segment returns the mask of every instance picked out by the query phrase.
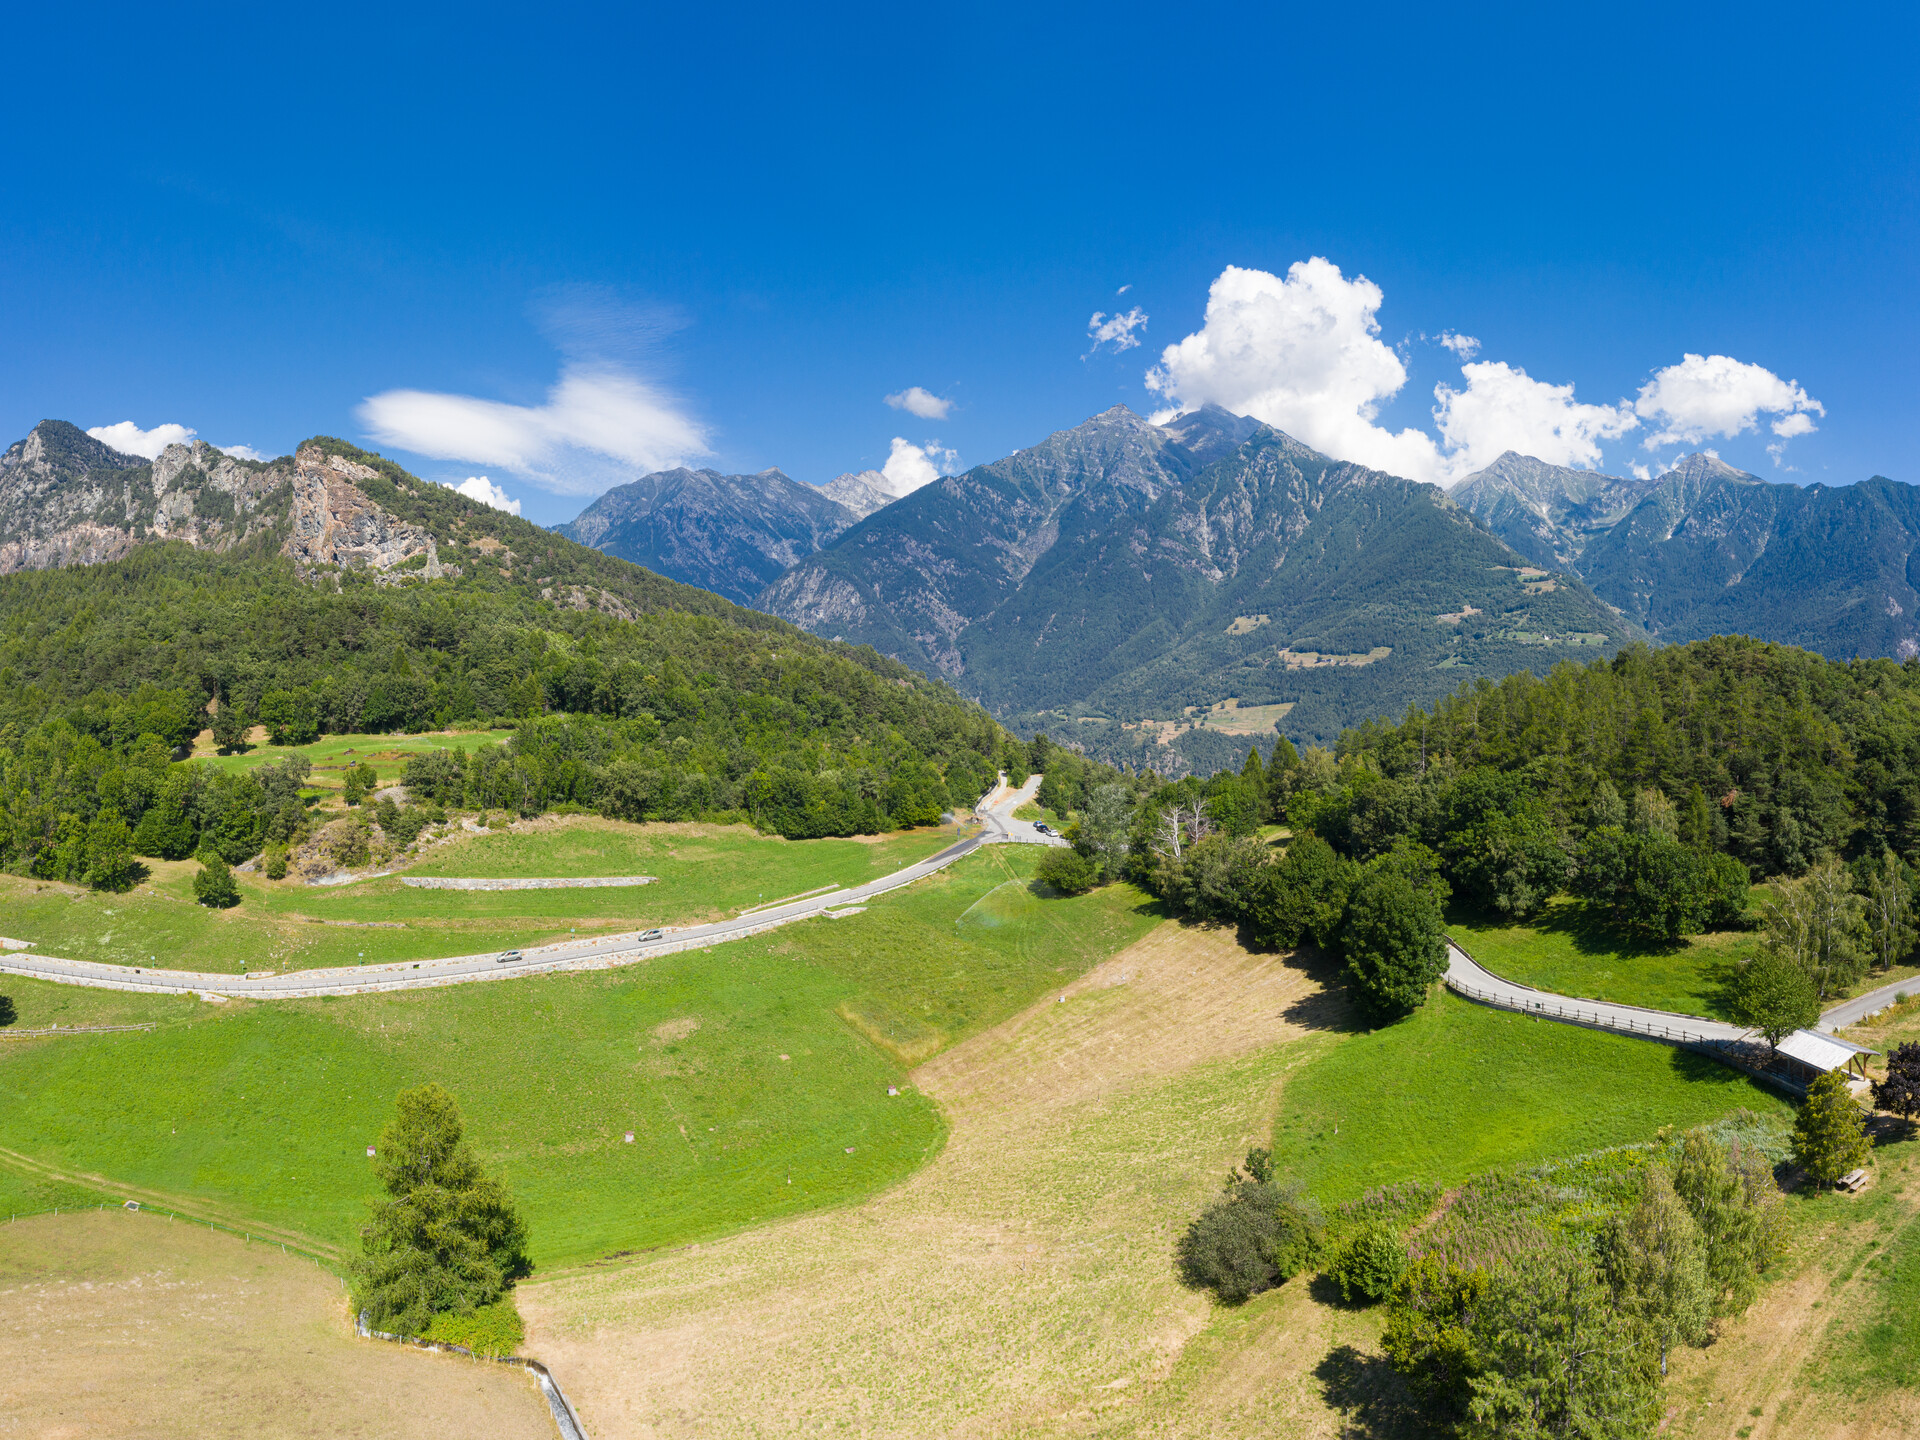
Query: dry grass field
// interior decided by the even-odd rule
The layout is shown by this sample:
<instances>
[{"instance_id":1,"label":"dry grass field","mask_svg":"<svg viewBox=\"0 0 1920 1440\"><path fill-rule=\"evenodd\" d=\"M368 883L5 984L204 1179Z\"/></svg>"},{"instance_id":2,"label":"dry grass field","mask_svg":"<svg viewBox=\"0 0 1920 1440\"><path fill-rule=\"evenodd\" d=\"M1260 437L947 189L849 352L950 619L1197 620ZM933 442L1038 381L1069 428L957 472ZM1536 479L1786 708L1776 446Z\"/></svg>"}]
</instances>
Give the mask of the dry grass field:
<instances>
[{"instance_id":1,"label":"dry grass field","mask_svg":"<svg viewBox=\"0 0 1920 1440\"><path fill-rule=\"evenodd\" d=\"M313 1264L233 1236L145 1215L110 1210L21 1220L0 1228L0 1434L6 1440L97 1440L101 1437L349 1437L353 1440L551 1439L555 1427L535 1382L521 1369L354 1338L339 1281Z\"/></svg>"},{"instance_id":2,"label":"dry grass field","mask_svg":"<svg viewBox=\"0 0 1920 1440\"><path fill-rule=\"evenodd\" d=\"M556 1368L595 1440L720 1434L778 1436L842 1429L871 1436L1014 1435L1152 1427L1150 1434L1205 1434L1220 1409L1286 1407L1330 1421L1314 1377L1296 1372L1287 1395L1230 1380L1219 1397L1212 1376L1178 1375L1183 1391L1208 1393L1180 1407L1179 1428L1160 1428L1143 1397L1194 1361L1182 1351L1214 1321L1210 1301L1177 1286L1166 1256L1173 1237L1237 1156L1260 1137L1289 1071L1318 1051L1331 1002L1286 958L1245 952L1229 934L1166 924L1037 1005L921 1066L913 1078L950 1116L953 1134L941 1156L904 1184L866 1203L617 1267L579 1272L521 1288L530 1349ZM1230 1337L1216 1345L1224 1374L1241 1348ZM1364 1320L1340 1314L1312 1325L1364 1329ZM1286 1292L1279 1306L1312 1303Z\"/></svg>"}]
</instances>

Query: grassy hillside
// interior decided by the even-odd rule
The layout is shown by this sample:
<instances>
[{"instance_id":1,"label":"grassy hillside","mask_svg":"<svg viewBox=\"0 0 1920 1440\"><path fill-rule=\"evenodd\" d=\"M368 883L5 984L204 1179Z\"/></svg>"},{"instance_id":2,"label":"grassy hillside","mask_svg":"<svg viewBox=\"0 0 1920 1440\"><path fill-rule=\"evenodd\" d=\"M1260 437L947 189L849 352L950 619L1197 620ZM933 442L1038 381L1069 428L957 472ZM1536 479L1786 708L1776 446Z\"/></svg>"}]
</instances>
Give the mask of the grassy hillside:
<instances>
[{"instance_id":1,"label":"grassy hillside","mask_svg":"<svg viewBox=\"0 0 1920 1440\"><path fill-rule=\"evenodd\" d=\"M11 981L22 1028L155 1019L155 1032L6 1042L0 1050L0 1146L174 1195L191 1196L343 1246L350 1241L372 1183L364 1154L403 1086L436 1079L459 1095L477 1149L505 1173L533 1224L535 1256L544 1266L689 1239L846 1200L899 1180L939 1148L945 1127L935 1107L906 1084L899 1055L916 1059L992 1023L1124 945L1153 922L1138 892L1119 886L1074 900L1039 900L1023 888L1033 857L996 847L845 921L820 920L743 942L612 971L461 986L411 994L263 1004L155 998Z\"/></svg>"}]
</instances>

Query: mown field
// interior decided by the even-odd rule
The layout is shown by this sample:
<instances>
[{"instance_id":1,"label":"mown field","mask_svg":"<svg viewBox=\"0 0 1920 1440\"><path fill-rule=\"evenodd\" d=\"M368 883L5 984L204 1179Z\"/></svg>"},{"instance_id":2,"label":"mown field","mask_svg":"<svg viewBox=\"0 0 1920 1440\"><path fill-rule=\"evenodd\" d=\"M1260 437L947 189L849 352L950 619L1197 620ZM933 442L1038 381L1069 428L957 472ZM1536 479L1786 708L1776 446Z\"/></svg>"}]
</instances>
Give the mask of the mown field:
<instances>
[{"instance_id":1,"label":"mown field","mask_svg":"<svg viewBox=\"0 0 1920 1440\"><path fill-rule=\"evenodd\" d=\"M22 1028L154 1019L155 1032L0 1041L0 1146L174 1196L193 1197L342 1246L352 1239L370 1184L366 1155L401 1087L436 1079L459 1095L479 1151L505 1174L532 1220L536 1259L546 1265L678 1242L853 1198L898 1181L939 1149L946 1129L935 1107L906 1082L903 1064L986 1027L1120 948L1154 922L1143 896L1124 886L1073 899L1038 899L1025 881L1037 852L994 846L848 920L819 919L750 940L610 971L385 995L226 1005L9 980Z\"/></svg>"},{"instance_id":2,"label":"mown field","mask_svg":"<svg viewBox=\"0 0 1920 1440\"><path fill-rule=\"evenodd\" d=\"M657 883L635 887L478 892L431 890L405 886L398 874L329 888L241 873L242 904L220 912L193 903L194 861L152 862L149 881L123 895L0 875L0 902L7 934L50 954L99 962L231 973L412 960L533 945L585 930L620 930L701 922L828 885L858 886L932 855L956 839L954 827L935 827L865 840L786 841L737 826L682 824L634 825L587 816L544 819L438 844L404 874L485 878L654 875Z\"/></svg>"}]
</instances>

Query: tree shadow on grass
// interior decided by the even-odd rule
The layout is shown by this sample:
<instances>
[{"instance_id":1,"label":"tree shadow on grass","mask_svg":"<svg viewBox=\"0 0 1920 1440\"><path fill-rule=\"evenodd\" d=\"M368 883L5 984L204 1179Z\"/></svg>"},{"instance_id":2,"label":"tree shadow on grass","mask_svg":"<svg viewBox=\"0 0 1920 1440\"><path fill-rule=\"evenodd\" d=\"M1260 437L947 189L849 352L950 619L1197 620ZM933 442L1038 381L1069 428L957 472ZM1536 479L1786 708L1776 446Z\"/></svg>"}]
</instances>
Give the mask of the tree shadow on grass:
<instances>
[{"instance_id":1,"label":"tree shadow on grass","mask_svg":"<svg viewBox=\"0 0 1920 1440\"><path fill-rule=\"evenodd\" d=\"M1340 1345L1331 1351L1314 1370L1326 1404L1340 1415L1339 1435L1345 1440L1425 1440L1445 1433L1425 1420L1402 1378L1384 1357L1366 1354L1350 1345Z\"/></svg>"}]
</instances>

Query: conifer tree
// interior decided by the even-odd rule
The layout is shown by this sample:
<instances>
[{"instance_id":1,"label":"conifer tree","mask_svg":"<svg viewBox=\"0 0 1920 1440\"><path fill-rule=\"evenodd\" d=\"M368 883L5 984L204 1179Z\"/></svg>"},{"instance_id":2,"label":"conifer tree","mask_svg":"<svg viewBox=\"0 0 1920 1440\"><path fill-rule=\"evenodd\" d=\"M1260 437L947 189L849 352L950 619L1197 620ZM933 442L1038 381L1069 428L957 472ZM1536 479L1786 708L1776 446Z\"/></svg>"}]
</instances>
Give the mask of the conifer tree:
<instances>
[{"instance_id":1,"label":"conifer tree","mask_svg":"<svg viewBox=\"0 0 1920 1440\"><path fill-rule=\"evenodd\" d=\"M1826 1187L1869 1160L1872 1148L1864 1133L1864 1115L1853 1097L1844 1072L1834 1071L1822 1075L1813 1083L1797 1117L1793 1139L1793 1159L1816 1182Z\"/></svg>"}]
</instances>

